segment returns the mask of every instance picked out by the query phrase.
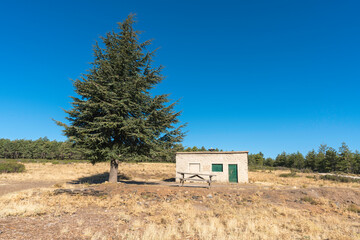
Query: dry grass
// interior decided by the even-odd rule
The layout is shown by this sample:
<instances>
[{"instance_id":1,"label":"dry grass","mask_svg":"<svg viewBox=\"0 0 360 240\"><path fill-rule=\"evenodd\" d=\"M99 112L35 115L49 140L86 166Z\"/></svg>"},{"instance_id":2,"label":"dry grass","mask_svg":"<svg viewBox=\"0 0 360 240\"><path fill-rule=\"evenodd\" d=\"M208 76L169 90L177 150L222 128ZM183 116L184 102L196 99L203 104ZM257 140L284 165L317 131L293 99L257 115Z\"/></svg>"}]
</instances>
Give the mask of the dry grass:
<instances>
[{"instance_id":1,"label":"dry grass","mask_svg":"<svg viewBox=\"0 0 360 240\"><path fill-rule=\"evenodd\" d=\"M336 215L332 213L320 214L314 214L308 211L295 210L284 206L270 205L257 200L250 205L240 205L221 199L206 202L202 208L192 201L185 201L181 199L171 203L163 202L147 207L138 204L144 199L137 195L129 199L125 199L120 195L105 198L63 195L57 196L51 195L49 190L37 191L33 190L8 196L7 201L2 198L1 215L6 216L12 215L31 216L38 216L44 214L50 214L56 217L69 214L75 214L79 208L97 207L111 211L117 217L110 223L118 228L126 224L126 230L112 233L111 237L119 239L181 239L185 237L189 239L355 239L360 236L359 231L360 224L351 220L355 217L358 221L358 215L351 212ZM95 226L83 227L84 221L77 220L83 236L93 239L109 239L110 235L105 234ZM60 234L64 235L70 231L67 225L60 230Z\"/></svg>"},{"instance_id":2,"label":"dry grass","mask_svg":"<svg viewBox=\"0 0 360 240\"><path fill-rule=\"evenodd\" d=\"M87 177L92 175L101 174L109 171L109 163L99 163L95 165L88 163L55 164L49 163L25 163L26 168L26 172L21 174L17 173L0 174L0 181L67 181ZM138 180L161 180L165 178L169 178L174 176L175 164L157 163L121 163L119 166L119 173L125 175L131 179Z\"/></svg>"},{"instance_id":3,"label":"dry grass","mask_svg":"<svg viewBox=\"0 0 360 240\"><path fill-rule=\"evenodd\" d=\"M289 174L289 171L258 171L256 172L249 172L249 179L250 183L256 183L264 185L268 185L277 187L282 186L291 186L299 188L308 187L341 187L358 188L360 187L360 183L345 183L329 181L318 178L320 177L315 173L296 173L297 177L293 178L289 177L290 178L283 178L279 175L285 174Z\"/></svg>"},{"instance_id":4,"label":"dry grass","mask_svg":"<svg viewBox=\"0 0 360 240\"><path fill-rule=\"evenodd\" d=\"M251 183L243 186L228 185L210 190L187 188L173 188L166 186L132 186L124 184L110 184L90 185L104 189L110 189L107 196L85 196L62 194L58 195L52 194L55 188L70 188L89 187L89 185L71 185L64 182L102 173L108 170L108 164L91 165L83 163L66 165L39 164L29 163L26 167L28 172L14 175L1 176L2 180L14 179L24 181L31 179L52 180L63 182L51 188L32 189L0 196L0 224L7 221L24 222L30 217L32 222L42 222L43 217L65 222L57 230L58 237L64 239L147 239L223 239L360 239L360 220L358 212L351 209L359 209L356 204L336 206L332 200L322 197L304 197L295 207L288 203L290 198L281 199L282 203L270 202L262 195L265 188L274 191L298 188L303 189L305 185L309 188L336 187L348 188L359 187L356 183L341 183L305 178L315 174L301 174L296 178L282 178L278 176L284 171L268 172L249 172ZM175 164L122 164L119 171L134 180L160 180L174 176ZM244 195L246 186L257 188L255 194ZM235 190L227 193L226 188ZM206 197L210 191L212 198ZM15 240L18 236L10 235ZM95 221L100 220L95 224L89 220ZM47 239L40 237L34 232L39 239ZM200 196L194 199L193 195Z\"/></svg>"}]
</instances>

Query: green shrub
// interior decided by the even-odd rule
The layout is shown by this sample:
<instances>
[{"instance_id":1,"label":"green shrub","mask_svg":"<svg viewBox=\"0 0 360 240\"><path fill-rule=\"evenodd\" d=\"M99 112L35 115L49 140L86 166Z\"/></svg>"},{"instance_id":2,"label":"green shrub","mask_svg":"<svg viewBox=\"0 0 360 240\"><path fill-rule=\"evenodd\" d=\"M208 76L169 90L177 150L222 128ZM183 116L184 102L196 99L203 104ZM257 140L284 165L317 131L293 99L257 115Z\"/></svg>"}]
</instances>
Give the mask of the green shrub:
<instances>
[{"instance_id":1,"label":"green shrub","mask_svg":"<svg viewBox=\"0 0 360 240\"><path fill-rule=\"evenodd\" d=\"M283 167L278 167L264 166L252 165L248 165L248 171L255 172L259 170L266 171L266 170L270 171L279 170L289 170L289 168Z\"/></svg>"},{"instance_id":2,"label":"green shrub","mask_svg":"<svg viewBox=\"0 0 360 240\"><path fill-rule=\"evenodd\" d=\"M24 172L25 170L25 165L20 163L10 162L0 162L0 173L9 173L20 172Z\"/></svg>"},{"instance_id":3,"label":"green shrub","mask_svg":"<svg viewBox=\"0 0 360 240\"><path fill-rule=\"evenodd\" d=\"M284 178L291 177L298 177L300 176L296 175L296 172L290 172L292 173L288 173L280 174L279 177L286 177Z\"/></svg>"},{"instance_id":4,"label":"green shrub","mask_svg":"<svg viewBox=\"0 0 360 240\"><path fill-rule=\"evenodd\" d=\"M319 203L311 197L307 196L305 197L303 197L299 200L306 202L307 202L313 205L317 205Z\"/></svg>"},{"instance_id":5,"label":"green shrub","mask_svg":"<svg viewBox=\"0 0 360 240\"><path fill-rule=\"evenodd\" d=\"M360 179L353 178L349 177L340 176L336 175L324 175L320 176L320 179L327 180L329 180L339 182L346 182L344 183L353 182L360 182Z\"/></svg>"},{"instance_id":6,"label":"green shrub","mask_svg":"<svg viewBox=\"0 0 360 240\"><path fill-rule=\"evenodd\" d=\"M304 173L313 173L313 170L312 170L308 168L304 168L306 169L301 169L301 172Z\"/></svg>"}]
</instances>

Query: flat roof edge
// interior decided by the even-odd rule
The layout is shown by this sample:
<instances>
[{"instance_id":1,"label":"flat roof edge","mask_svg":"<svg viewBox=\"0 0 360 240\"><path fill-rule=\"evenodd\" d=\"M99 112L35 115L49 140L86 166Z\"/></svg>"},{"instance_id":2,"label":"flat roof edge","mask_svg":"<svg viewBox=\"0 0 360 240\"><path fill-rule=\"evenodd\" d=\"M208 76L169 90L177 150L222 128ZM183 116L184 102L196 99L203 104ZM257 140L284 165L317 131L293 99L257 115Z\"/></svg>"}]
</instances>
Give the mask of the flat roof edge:
<instances>
[{"instance_id":1,"label":"flat roof edge","mask_svg":"<svg viewBox=\"0 0 360 240\"><path fill-rule=\"evenodd\" d=\"M224 151L220 152L208 151L199 151L195 152L176 152L176 154L234 154L245 153L249 153L249 151Z\"/></svg>"}]
</instances>

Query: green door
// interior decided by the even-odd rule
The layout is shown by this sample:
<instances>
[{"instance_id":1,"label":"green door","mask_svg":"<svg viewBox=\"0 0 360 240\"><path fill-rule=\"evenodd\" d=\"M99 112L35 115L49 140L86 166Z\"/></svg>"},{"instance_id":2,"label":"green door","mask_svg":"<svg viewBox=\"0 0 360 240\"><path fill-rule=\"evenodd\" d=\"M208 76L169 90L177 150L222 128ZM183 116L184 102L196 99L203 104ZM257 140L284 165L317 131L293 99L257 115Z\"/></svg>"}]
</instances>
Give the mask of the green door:
<instances>
[{"instance_id":1,"label":"green door","mask_svg":"<svg viewBox=\"0 0 360 240\"><path fill-rule=\"evenodd\" d=\"M228 169L229 173L229 182L236 182L237 184L238 180L238 175L237 168L237 164L229 164L228 167L229 171Z\"/></svg>"}]
</instances>

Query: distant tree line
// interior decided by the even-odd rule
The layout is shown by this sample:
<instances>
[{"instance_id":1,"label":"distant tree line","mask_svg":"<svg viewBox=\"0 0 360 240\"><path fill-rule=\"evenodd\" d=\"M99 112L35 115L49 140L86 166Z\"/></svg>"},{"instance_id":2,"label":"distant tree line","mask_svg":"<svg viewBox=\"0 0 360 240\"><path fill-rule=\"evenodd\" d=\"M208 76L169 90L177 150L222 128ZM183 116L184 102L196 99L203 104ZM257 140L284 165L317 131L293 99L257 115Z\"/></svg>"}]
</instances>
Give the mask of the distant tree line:
<instances>
[{"instance_id":1,"label":"distant tree line","mask_svg":"<svg viewBox=\"0 0 360 240\"><path fill-rule=\"evenodd\" d=\"M82 160L86 159L85 152L86 150L82 148L74 146L70 141L51 141L46 137L35 140L28 140L22 139L18 140L0 139L0 159L36 159L63 160L67 159L72 160ZM151 157L144 157L134 156L126 161L139 162L175 162L175 152L180 152L210 151L211 150L204 147L185 147L181 144L177 144L174 148L168 149L154 153ZM223 151L216 148L211 151Z\"/></svg>"},{"instance_id":2,"label":"distant tree line","mask_svg":"<svg viewBox=\"0 0 360 240\"><path fill-rule=\"evenodd\" d=\"M360 152L358 151L352 152L346 144L342 142L342 144L338 151L333 148L326 145L321 145L317 151L313 150L308 152L306 156L304 156L299 152L289 154L285 152L278 155L275 159L269 158L264 158L264 154L260 152L256 154L249 154L248 158L249 166L258 166L283 167L299 169L310 169L317 172L340 172L349 173L360 174Z\"/></svg>"},{"instance_id":3,"label":"distant tree line","mask_svg":"<svg viewBox=\"0 0 360 240\"><path fill-rule=\"evenodd\" d=\"M177 148L178 151L189 152L207 151L213 151L217 152L222 151L224 150L220 150L217 148L213 149L215 148L206 149L204 146L200 147L195 146L191 147L185 147L181 145L183 144L179 144Z\"/></svg>"},{"instance_id":4,"label":"distant tree line","mask_svg":"<svg viewBox=\"0 0 360 240\"><path fill-rule=\"evenodd\" d=\"M265 158L263 153L249 154L248 159L249 166L254 167L261 167L265 166L274 167L282 167L300 169L309 169L318 172L339 172L360 174L360 151L352 152L346 144L342 143L341 147L337 150L326 145L321 145L317 151L313 150L308 152L305 156L299 152L293 153L288 153L284 152L278 155L275 159L269 158ZM0 159L30 159L85 160L85 150L79 147L74 146L70 141L51 141L46 137L35 140L26 140L22 139L18 140L0 139ZM169 149L165 149L161 152L157 152L152 157L140 158L135 156L127 161L142 162L175 162L175 152L182 152L213 151L222 151L217 148L213 149L207 149L203 146L185 147L180 143L173 148Z\"/></svg>"},{"instance_id":5,"label":"distant tree line","mask_svg":"<svg viewBox=\"0 0 360 240\"><path fill-rule=\"evenodd\" d=\"M84 159L84 150L80 148L73 146L71 142L67 141L63 142L59 141L51 141L46 137L35 140L26 140L22 139L18 140L0 139L0 159L52 159L63 160L67 159L76 160L80 160Z\"/></svg>"}]
</instances>

